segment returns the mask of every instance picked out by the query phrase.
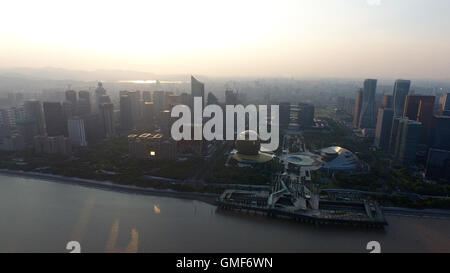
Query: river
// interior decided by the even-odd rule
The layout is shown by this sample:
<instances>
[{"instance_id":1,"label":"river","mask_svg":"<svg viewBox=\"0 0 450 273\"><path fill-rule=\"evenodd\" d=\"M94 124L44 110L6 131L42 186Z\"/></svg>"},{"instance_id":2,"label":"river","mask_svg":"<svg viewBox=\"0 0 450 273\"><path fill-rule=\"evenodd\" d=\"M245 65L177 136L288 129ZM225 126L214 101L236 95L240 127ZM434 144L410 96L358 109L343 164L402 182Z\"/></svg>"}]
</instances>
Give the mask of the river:
<instances>
[{"instance_id":1,"label":"river","mask_svg":"<svg viewBox=\"0 0 450 273\"><path fill-rule=\"evenodd\" d=\"M41 179L15 176L0 175L0 252L68 252L65 245L70 241L79 241L82 252L368 252L365 245L370 241L380 241L382 252L450 252L450 220L393 216L387 216L389 226L382 230L373 230L337 227L316 227L284 220L241 214L218 212L214 206L198 201L118 192L49 181Z\"/></svg>"}]
</instances>

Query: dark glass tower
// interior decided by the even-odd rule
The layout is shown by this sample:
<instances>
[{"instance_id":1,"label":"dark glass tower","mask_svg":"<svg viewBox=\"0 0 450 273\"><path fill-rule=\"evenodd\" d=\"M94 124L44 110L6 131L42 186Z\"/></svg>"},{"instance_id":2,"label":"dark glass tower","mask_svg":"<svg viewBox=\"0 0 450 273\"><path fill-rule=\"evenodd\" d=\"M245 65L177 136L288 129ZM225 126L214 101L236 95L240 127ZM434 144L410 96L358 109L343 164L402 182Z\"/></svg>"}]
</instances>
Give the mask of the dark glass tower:
<instances>
[{"instance_id":1,"label":"dark glass tower","mask_svg":"<svg viewBox=\"0 0 450 273\"><path fill-rule=\"evenodd\" d=\"M411 82L408 80L396 80L393 93L393 94L394 116L399 117L397 116L402 116L404 109L406 98L409 93L410 87Z\"/></svg>"},{"instance_id":2,"label":"dark glass tower","mask_svg":"<svg viewBox=\"0 0 450 273\"><path fill-rule=\"evenodd\" d=\"M359 128L375 128L376 118L376 109L375 96L377 83L377 79L366 79L364 82L364 86L362 100L362 107L359 122Z\"/></svg>"}]
</instances>

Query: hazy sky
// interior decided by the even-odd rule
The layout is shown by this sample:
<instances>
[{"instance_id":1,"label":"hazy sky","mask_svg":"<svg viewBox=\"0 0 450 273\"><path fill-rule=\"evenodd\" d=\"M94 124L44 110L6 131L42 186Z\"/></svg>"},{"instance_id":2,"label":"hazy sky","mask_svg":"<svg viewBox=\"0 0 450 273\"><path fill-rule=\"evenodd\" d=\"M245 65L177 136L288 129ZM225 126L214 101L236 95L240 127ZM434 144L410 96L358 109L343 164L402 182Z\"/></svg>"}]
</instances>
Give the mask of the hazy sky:
<instances>
[{"instance_id":1,"label":"hazy sky","mask_svg":"<svg viewBox=\"0 0 450 273\"><path fill-rule=\"evenodd\" d=\"M152 72L160 74L185 74L258 76L333 77L445 78L450 78L450 0L278 0L274 1L256 0L142 0L101 1L91 0L62 1L58 0L3 0L0 9L0 67L39 67L48 66L83 70L106 69L122 69Z\"/></svg>"}]
</instances>

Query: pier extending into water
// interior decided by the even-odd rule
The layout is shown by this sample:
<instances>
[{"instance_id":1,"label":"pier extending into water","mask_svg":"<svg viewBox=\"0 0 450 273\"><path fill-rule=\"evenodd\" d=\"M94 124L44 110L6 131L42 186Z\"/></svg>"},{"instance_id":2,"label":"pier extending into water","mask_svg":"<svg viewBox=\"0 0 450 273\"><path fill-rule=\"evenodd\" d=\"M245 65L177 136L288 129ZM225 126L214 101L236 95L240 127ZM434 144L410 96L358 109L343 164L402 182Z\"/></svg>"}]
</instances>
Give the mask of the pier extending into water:
<instances>
[{"instance_id":1,"label":"pier extending into water","mask_svg":"<svg viewBox=\"0 0 450 273\"><path fill-rule=\"evenodd\" d=\"M234 211L252 214L257 214L266 215L270 217L285 218L294 220L299 222L313 224L318 226L325 225L335 225L354 226L372 228L382 228L388 224L384 217L382 211L376 202L372 201L354 202L331 201L319 200L319 209L297 209L291 206L280 204L272 206L267 202L270 196L268 192L245 191L233 190L227 190L218 198L216 202L218 209Z\"/></svg>"}]
</instances>

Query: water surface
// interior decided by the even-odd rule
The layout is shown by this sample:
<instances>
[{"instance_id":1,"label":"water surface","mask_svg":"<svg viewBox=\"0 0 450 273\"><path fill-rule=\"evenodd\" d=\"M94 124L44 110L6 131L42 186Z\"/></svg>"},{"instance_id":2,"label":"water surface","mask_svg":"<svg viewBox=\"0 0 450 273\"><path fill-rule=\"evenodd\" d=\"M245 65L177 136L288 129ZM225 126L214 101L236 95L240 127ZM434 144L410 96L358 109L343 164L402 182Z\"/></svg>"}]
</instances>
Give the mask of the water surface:
<instances>
[{"instance_id":1,"label":"water surface","mask_svg":"<svg viewBox=\"0 0 450 273\"><path fill-rule=\"evenodd\" d=\"M74 240L79 241L83 252L331 252L366 252L366 243L373 240L379 241L383 252L450 252L450 220L402 217L387 217L390 225L383 231L374 230L325 227L316 227L284 220L271 219L261 216L218 212L214 206L197 201L123 193L54 182L34 178L0 175L0 252L69 252L65 249L67 242Z\"/></svg>"}]
</instances>

